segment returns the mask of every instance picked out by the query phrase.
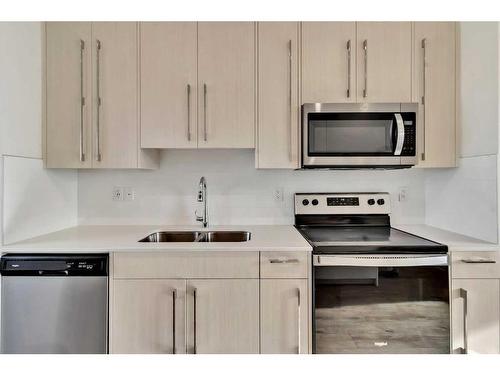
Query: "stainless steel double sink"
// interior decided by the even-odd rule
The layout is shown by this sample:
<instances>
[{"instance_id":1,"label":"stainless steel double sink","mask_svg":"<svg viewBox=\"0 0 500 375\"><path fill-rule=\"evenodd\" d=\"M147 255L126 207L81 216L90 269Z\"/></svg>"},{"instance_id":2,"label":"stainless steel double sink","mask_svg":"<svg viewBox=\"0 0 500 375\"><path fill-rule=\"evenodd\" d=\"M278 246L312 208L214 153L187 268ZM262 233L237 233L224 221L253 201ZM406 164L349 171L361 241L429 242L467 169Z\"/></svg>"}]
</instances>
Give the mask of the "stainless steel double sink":
<instances>
[{"instance_id":1,"label":"stainless steel double sink","mask_svg":"<svg viewBox=\"0 0 500 375\"><path fill-rule=\"evenodd\" d=\"M251 236L251 232L241 231L162 231L153 233L140 240L139 242L149 242L153 243L166 242L245 242L250 240Z\"/></svg>"}]
</instances>

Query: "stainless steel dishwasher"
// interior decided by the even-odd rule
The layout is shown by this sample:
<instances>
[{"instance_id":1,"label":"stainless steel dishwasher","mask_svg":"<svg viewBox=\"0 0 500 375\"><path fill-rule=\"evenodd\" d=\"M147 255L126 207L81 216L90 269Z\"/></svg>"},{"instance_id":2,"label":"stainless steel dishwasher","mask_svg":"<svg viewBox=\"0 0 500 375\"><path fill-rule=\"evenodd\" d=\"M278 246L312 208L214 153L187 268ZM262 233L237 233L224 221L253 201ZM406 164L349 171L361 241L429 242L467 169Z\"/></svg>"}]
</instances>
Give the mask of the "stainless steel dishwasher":
<instances>
[{"instance_id":1,"label":"stainless steel dishwasher","mask_svg":"<svg viewBox=\"0 0 500 375\"><path fill-rule=\"evenodd\" d=\"M0 272L2 276L1 289L1 353L27 353L74 354L85 353L90 354L107 353L108 323L108 254L89 255L77 254L58 255L54 254L39 255L35 254L8 254L1 257Z\"/></svg>"}]
</instances>

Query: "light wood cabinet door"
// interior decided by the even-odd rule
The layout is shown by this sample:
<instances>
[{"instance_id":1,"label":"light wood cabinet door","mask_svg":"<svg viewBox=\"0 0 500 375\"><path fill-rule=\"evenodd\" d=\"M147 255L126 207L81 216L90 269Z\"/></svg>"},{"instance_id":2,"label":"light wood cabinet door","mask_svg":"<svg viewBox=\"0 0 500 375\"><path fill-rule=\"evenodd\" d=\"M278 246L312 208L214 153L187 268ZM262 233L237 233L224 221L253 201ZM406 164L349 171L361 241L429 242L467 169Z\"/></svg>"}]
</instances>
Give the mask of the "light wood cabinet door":
<instances>
[{"instance_id":1,"label":"light wood cabinet door","mask_svg":"<svg viewBox=\"0 0 500 375\"><path fill-rule=\"evenodd\" d=\"M260 287L261 351L261 353L268 354L287 354L308 353L308 315L309 311L308 306L307 283L307 279L262 279Z\"/></svg>"},{"instance_id":2,"label":"light wood cabinet door","mask_svg":"<svg viewBox=\"0 0 500 375\"><path fill-rule=\"evenodd\" d=\"M475 353L496 354L500 353L500 280L496 279L454 279L452 282L452 345L454 353L461 353L466 347L468 353ZM466 336L466 344L464 341L464 336Z\"/></svg>"},{"instance_id":3,"label":"light wood cabinet door","mask_svg":"<svg viewBox=\"0 0 500 375\"><path fill-rule=\"evenodd\" d=\"M187 286L188 310L187 318L188 336L188 352L196 354L212 353L225 354L245 353L255 354L259 352L259 279L225 279L201 279L199 280L188 280Z\"/></svg>"},{"instance_id":4,"label":"light wood cabinet door","mask_svg":"<svg viewBox=\"0 0 500 375\"><path fill-rule=\"evenodd\" d=\"M146 148L197 148L197 22L142 22L140 26L141 109L141 147Z\"/></svg>"},{"instance_id":5,"label":"light wood cabinet door","mask_svg":"<svg viewBox=\"0 0 500 375\"><path fill-rule=\"evenodd\" d=\"M259 22L258 27L258 122L256 160L256 168L287 168L294 169L299 167L298 146L299 113L298 96L298 57L299 51L298 44L299 24L295 22Z\"/></svg>"},{"instance_id":6,"label":"light wood cabinet door","mask_svg":"<svg viewBox=\"0 0 500 375\"><path fill-rule=\"evenodd\" d=\"M186 280L175 280L157 279L155 280L114 280L111 322L111 341L110 352L114 354L130 354L134 353L151 354L159 353L170 354L185 353L185 300Z\"/></svg>"},{"instance_id":7,"label":"light wood cabinet door","mask_svg":"<svg viewBox=\"0 0 500 375\"><path fill-rule=\"evenodd\" d=\"M92 157L91 140L91 65L91 23L85 22L47 22L46 27L46 127L45 133L46 141L46 167L51 168L87 168L91 166Z\"/></svg>"},{"instance_id":8,"label":"light wood cabinet door","mask_svg":"<svg viewBox=\"0 0 500 375\"><path fill-rule=\"evenodd\" d=\"M302 103L325 103L356 102L356 22L302 22Z\"/></svg>"},{"instance_id":9,"label":"light wood cabinet door","mask_svg":"<svg viewBox=\"0 0 500 375\"><path fill-rule=\"evenodd\" d=\"M413 87L414 93L413 102L420 102L418 115L421 138L419 140L419 167L456 167L456 26L454 22L416 22L414 34L414 82Z\"/></svg>"},{"instance_id":10,"label":"light wood cabinet door","mask_svg":"<svg viewBox=\"0 0 500 375\"><path fill-rule=\"evenodd\" d=\"M412 50L413 46L411 22L357 22L357 101L374 103L389 102L398 103L411 101L412 61Z\"/></svg>"},{"instance_id":11,"label":"light wood cabinet door","mask_svg":"<svg viewBox=\"0 0 500 375\"><path fill-rule=\"evenodd\" d=\"M251 22L199 22L198 27L198 91L199 95L198 108L198 148L253 148L255 144L254 136L255 126L255 24Z\"/></svg>"},{"instance_id":12,"label":"light wood cabinet door","mask_svg":"<svg viewBox=\"0 0 500 375\"><path fill-rule=\"evenodd\" d=\"M93 136L94 142L93 168L138 168L138 154L139 150L138 131L138 62L137 23L131 22L94 22L92 26L92 44L94 55L93 73L94 81L93 85L94 89L94 117Z\"/></svg>"}]
</instances>

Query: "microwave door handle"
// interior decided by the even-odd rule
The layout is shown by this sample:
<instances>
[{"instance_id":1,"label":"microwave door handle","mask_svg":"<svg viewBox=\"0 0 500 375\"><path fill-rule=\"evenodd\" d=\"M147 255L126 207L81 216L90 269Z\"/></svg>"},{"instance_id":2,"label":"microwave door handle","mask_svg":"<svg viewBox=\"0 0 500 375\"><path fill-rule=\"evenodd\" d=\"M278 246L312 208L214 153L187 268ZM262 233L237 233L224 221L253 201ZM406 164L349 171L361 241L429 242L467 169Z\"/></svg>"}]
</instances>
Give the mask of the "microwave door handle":
<instances>
[{"instance_id":1,"label":"microwave door handle","mask_svg":"<svg viewBox=\"0 0 500 375\"><path fill-rule=\"evenodd\" d=\"M404 125L402 117L400 113L396 113L394 114L397 126L397 140L394 155L398 156L401 155L405 137L405 132Z\"/></svg>"}]
</instances>

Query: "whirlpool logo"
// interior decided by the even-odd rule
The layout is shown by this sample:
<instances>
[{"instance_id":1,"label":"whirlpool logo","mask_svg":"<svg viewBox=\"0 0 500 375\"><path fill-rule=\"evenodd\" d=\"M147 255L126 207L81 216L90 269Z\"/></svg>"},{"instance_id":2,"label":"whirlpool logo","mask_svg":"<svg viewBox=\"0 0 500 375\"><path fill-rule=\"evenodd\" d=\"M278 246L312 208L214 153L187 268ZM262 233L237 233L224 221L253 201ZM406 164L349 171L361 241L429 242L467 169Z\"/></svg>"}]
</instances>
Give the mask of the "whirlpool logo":
<instances>
[{"instance_id":1,"label":"whirlpool logo","mask_svg":"<svg viewBox=\"0 0 500 375\"><path fill-rule=\"evenodd\" d=\"M379 347L384 347L388 346L388 343L385 341L382 341L378 342L374 342L374 346Z\"/></svg>"}]
</instances>

